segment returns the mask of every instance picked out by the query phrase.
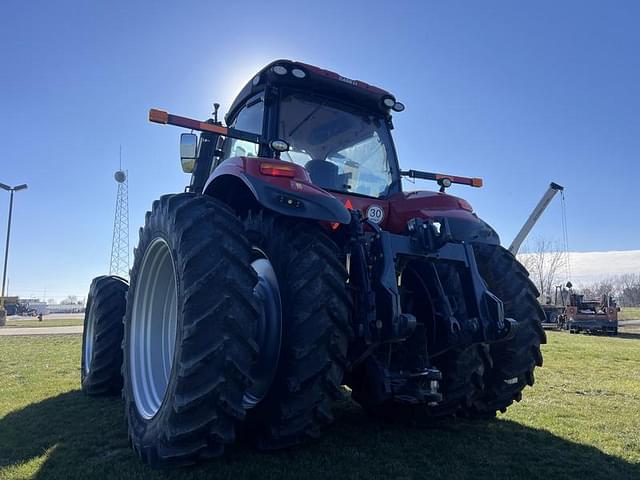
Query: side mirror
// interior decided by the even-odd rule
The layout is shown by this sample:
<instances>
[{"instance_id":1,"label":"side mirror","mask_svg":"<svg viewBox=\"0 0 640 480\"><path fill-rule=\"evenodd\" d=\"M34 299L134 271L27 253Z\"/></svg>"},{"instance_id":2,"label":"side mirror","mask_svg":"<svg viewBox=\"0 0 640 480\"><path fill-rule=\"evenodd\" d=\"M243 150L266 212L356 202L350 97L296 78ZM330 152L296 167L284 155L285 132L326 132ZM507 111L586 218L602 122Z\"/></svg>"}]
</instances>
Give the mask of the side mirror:
<instances>
[{"instance_id":1,"label":"side mirror","mask_svg":"<svg viewBox=\"0 0 640 480\"><path fill-rule=\"evenodd\" d=\"M183 133L180 137L180 153L182 169L184 173L192 173L194 169L197 156L197 147L198 139L197 135L190 133Z\"/></svg>"}]
</instances>

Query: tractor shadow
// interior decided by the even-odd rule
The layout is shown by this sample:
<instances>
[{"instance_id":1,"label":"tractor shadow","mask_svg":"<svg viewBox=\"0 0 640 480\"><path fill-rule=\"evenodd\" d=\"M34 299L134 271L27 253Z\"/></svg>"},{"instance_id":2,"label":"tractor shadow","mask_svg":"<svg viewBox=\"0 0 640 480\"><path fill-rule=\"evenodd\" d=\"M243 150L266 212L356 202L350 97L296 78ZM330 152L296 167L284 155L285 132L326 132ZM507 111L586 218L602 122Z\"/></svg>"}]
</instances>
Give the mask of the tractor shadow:
<instances>
[{"instance_id":1,"label":"tractor shadow","mask_svg":"<svg viewBox=\"0 0 640 480\"><path fill-rule=\"evenodd\" d=\"M618 334L615 338L629 339L636 340L640 340L640 328L630 329L625 329L627 328L619 330Z\"/></svg>"},{"instance_id":2,"label":"tractor shadow","mask_svg":"<svg viewBox=\"0 0 640 480\"><path fill-rule=\"evenodd\" d=\"M3 473L9 478L23 478L27 470L37 479L148 478L196 479L205 478L264 479L303 478L418 478L441 479L525 478L566 479L583 477L591 479L640 478L640 466L606 454L595 448L570 442L543 430L532 429L508 420L483 421L479 422L451 421L439 427L420 429L373 422L355 405L347 400L336 407L336 425L317 442L298 449L268 453L259 452L245 442L228 450L225 456L193 468L169 471L152 470L140 462L128 445L120 398L87 398L77 390L44 400L0 418L0 477Z\"/></svg>"},{"instance_id":3,"label":"tractor shadow","mask_svg":"<svg viewBox=\"0 0 640 480\"><path fill-rule=\"evenodd\" d=\"M617 338L635 340L640 340L640 334L628 333L618 333Z\"/></svg>"}]
</instances>

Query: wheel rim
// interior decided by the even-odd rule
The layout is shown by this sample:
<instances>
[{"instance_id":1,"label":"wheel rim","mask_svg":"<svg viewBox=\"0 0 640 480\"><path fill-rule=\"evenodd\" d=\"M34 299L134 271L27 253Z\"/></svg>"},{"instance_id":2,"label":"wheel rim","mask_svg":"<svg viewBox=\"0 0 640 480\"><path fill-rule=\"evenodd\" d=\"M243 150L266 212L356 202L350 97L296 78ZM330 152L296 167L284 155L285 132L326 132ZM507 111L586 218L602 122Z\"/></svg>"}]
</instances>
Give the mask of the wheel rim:
<instances>
[{"instance_id":1,"label":"wheel rim","mask_svg":"<svg viewBox=\"0 0 640 480\"><path fill-rule=\"evenodd\" d=\"M274 378L280 353L282 322L281 300L279 286L275 272L271 263L264 252L254 248L255 259L251 264L258 277L258 282L254 289L254 294L263 302L257 326L257 331L255 339L259 349L259 356L251 372L254 382L250 389L246 392L243 398L243 407L247 409L253 408L265 397Z\"/></svg>"},{"instance_id":2,"label":"wheel rim","mask_svg":"<svg viewBox=\"0 0 640 480\"><path fill-rule=\"evenodd\" d=\"M130 364L132 388L135 403L139 413L144 419L150 419L158 412L165 396L174 361L177 325L177 289L175 268L170 248L164 239L156 238L151 243L144 255L137 278L131 316L130 333Z\"/></svg>"},{"instance_id":3,"label":"wheel rim","mask_svg":"<svg viewBox=\"0 0 640 480\"><path fill-rule=\"evenodd\" d=\"M90 365L93 353L94 345L94 336L96 319L95 318L94 310L92 307L92 302L91 300L87 310L87 319L85 329L86 329L85 336L84 359L84 366L85 374L88 374L90 370Z\"/></svg>"}]
</instances>

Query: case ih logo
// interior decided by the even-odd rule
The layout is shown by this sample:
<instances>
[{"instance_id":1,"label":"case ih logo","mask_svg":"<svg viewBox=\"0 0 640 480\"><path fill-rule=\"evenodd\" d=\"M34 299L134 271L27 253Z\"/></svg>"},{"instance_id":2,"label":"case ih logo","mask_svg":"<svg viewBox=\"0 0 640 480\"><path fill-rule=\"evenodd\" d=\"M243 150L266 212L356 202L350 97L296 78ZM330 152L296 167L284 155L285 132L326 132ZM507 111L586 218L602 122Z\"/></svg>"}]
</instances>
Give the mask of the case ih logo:
<instances>
[{"instance_id":1,"label":"case ih logo","mask_svg":"<svg viewBox=\"0 0 640 480\"><path fill-rule=\"evenodd\" d=\"M358 86L357 81L342 76L338 76L338 79L343 82L350 84L354 86Z\"/></svg>"}]
</instances>

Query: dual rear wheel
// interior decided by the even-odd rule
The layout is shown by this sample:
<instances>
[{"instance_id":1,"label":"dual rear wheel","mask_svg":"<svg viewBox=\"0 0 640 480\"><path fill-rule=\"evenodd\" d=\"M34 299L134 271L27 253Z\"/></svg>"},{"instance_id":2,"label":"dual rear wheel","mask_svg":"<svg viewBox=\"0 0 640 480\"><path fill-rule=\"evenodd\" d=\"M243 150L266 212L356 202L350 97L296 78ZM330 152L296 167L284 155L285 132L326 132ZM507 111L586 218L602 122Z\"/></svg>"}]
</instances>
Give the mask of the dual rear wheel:
<instances>
[{"instance_id":1,"label":"dual rear wheel","mask_svg":"<svg viewBox=\"0 0 640 480\"><path fill-rule=\"evenodd\" d=\"M92 281L89 292L85 311L81 365L81 387L83 392L88 395L102 395L119 394L123 384L121 372L122 359L123 317L125 312L126 296L128 289L128 283L122 278L115 276L99 276Z\"/></svg>"},{"instance_id":2,"label":"dual rear wheel","mask_svg":"<svg viewBox=\"0 0 640 480\"><path fill-rule=\"evenodd\" d=\"M184 465L223 453L224 446L234 441L240 420L248 433L263 449L290 446L317 435L320 428L331 421L330 402L338 396L347 344L346 330L349 305L345 289L345 269L335 258L335 247L318 226L310 224L277 224L281 220L265 215L249 216L244 224L223 203L198 194L167 195L155 202L140 232L127 300L119 298L120 311L112 312L110 324L120 326L121 354L122 373L112 374L109 393L123 392L130 442L143 460L154 466ZM102 341L86 320L85 333L94 347ZM85 347L83 357L89 376L95 364Z\"/></svg>"}]
</instances>

